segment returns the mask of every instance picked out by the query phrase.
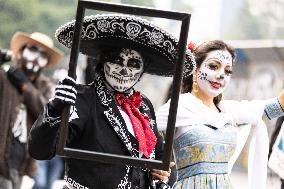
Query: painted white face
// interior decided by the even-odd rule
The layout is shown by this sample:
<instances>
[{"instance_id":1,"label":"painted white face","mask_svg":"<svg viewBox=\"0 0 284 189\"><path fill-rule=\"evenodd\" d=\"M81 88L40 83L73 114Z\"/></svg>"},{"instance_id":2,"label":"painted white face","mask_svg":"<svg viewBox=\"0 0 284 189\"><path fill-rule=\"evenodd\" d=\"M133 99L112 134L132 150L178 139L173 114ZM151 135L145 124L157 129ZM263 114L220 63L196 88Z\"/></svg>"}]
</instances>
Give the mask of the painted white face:
<instances>
[{"instance_id":1,"label":"painted white face","mask_svg":"<svg viewBox=\"0 0 284 189\"><path fill-rule=\"evenodd\" d=\"M122 49L118 56L116 57L111 61L104 63L104 72L106 80L111 87L115 90L121 92L127 91L127 90L131 88L136 84L140 77L143 72L144 68L143 60L141 54L134 50L128 49Z\"/></svg>"},{"instance_id":2,"label":"painted white face","mask_svg":"<svg viewBox=\"0 0 284 189\"><path fill-rule=\"evenodd\" d=\"M231 54L227 51L221 50L215 50L208 53L206 58L202 63L198 71L197 78L197 83L200 89L201 90L206 94L211 97L215 97L222 93L223 93L230 81L231 76L232 72L232 58Z\"/></svg>"},{"instance_id":3,"label":"painted white face","mask_svg":"<svg viewBox=\"0 0 284 189\"><path fill-rule=\"evenodd\" d=\"M24 68L29 72L37 73L38 71L46 66L48 62L48 57L46 52L43 48L36 46L31 45L27 45L24 49L22 54L23 64Z\"/></svg>"}]
</instances>

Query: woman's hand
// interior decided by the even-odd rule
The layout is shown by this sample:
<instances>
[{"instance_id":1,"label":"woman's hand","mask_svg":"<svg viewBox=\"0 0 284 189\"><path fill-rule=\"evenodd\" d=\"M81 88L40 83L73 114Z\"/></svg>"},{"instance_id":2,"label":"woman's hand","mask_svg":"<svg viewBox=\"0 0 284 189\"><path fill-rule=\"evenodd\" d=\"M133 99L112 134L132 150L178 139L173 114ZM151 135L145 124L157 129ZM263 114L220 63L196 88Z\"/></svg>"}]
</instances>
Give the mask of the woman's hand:
<instances>
[{"instance_id":1,"label":"woman's hand","mask_svg":"<svg viewBox=\"0 0 284 189\"><path fill-rule=\"evenodd\" d=\"M161 180L165 182L167 182L171 174L171 166L172 168L175 164L176 163L172 162L170 163L170 167L168 171L160 170L156 169L152 169L151 171L151 175L153 180Z\"/></svg>"}]
</instances>

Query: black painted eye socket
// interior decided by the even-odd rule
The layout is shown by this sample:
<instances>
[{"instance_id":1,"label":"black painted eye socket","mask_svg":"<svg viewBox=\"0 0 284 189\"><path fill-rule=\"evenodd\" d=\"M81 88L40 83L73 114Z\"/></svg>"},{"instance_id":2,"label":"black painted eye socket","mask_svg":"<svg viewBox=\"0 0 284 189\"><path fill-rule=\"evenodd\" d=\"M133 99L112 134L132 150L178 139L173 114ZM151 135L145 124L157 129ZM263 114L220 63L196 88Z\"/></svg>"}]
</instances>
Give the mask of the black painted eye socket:
<instances>
[{"instance_id":1,"label":"black painted eye socket","mask_svg":"<svg viewBox=\"0 0 284 189\"><path fill-rule=\"evenodd\" d=\"M40 52L40 57L48 60L48 58L49 58L47 53L43 51Z\"/></svg>"},{"instance_id":2,"label":"black painted eye socket","mask_svg":"<svg viewBox=\"0 0 284 189\"><path fill-rule=\"evenodd\" d=\"M128 66L133 68L140 69L143 63L141 63L143 62L137 59L132 58L128 60L127 65Z\"/></svg>"},{"instance_id":3,"label":"black painted eye socket","mask_svg":"<svg viewBox=\"0 0 284 189\"><path fill-rule=\"evenodd\" d=\"M27 45L26 48L32 52L38 52L39 51L38 47L37 47L33 45Z\"/></svg>"},{"instance_id":4,"label":"black painted eye socket","mask_svg":"<svg viewBox=\"0 0 284 189\"><path fill-rule=\"evenodd\" d=\"M115 64L120 65L122 66L123 64L123 59L121 57L118 57L114 58L110 61Z\"/></svg>"},{"instance_id":5,"label":"black painted eye socket","mask_svg":"<svg viewBox=\"0 0 284 189\"><path fill-rule=\"evenodd\" d=\"M27 45L26 48L30 51L34 53L40 52L39 53L40 57L44 59L48 59L48 55L47 52L42 50L36 46L32 45Z\"/></svg>"}]
</instances>

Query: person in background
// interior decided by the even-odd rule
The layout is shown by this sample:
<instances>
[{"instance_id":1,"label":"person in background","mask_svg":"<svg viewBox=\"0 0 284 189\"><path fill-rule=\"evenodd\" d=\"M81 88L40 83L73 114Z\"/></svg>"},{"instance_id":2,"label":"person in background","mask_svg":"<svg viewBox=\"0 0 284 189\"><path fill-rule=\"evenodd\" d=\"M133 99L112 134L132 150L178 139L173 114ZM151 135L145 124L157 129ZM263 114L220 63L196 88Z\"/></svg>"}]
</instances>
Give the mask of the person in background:
<instances>
[{"instance_id":1,"label":"person in background","mask_svg":"<svg viewBox=\"0 0 284 189\"><path fill-rule=\"evenodd\" d=\"M63 180L64 170L64 163L63 158L59 156L56 156L49 160L37 160L37 167L36 171L33 176L34 182L32 189L51 189L55 187L56 183L56 181L60 181L57 183L59 183ZM64 68L58 68L53 71L52 76L51 76L54 82L55 83L61 80L67 76L67 70Z\"/></svg>"},{"instance_id":2,"label":"person in background","mask_svg":"<svg viewBox=\"0 0 284 189\"><path fill-rule=\"evenodd\" d=\"M55 181L61 179L62 174L63 176L64 168L64 163L61 157L57 156L56 156L49 160L38 160L37 163L37 169L33 177L35 182L32 188L33 189L52 189Z\"/></svg>"},{"instance_id":3,"label":"person in background","mask_svg":"<svg viewBox=\"0 0 284 189\"><path fill-rule=\"evenodd\" d=\"M272 134L269 147L269 158L268 167L269 167L279 176L281 183L281 189L284 189L284 171L283 167L284 163L284 137L284 116L282 116L278 118L275 124L275 128Z\"/></svg>"},{"instance_id":4,"label":"person in background","mask_svg":"<svg viewBox=\"0 0 284 189\"><path fill-rule=\"evenodd\" d=\"M50 79L43 75L42 72L47 66L51 67L57 64L63 57L63 53L54 47L52 39L45 34L36 32L31 34L20 32L16 32L11 39L11 50L15 58L16 64L15 66L10 66L9 70L0 69L0 131L0 189L20 189L23 175L32 176L35 169L35 160L30 157L27 148L27 138L29 130L39 114L45 103L47 103L52 94L53 85ZM0 59L4 62L8 59Z\"/></svg>"},{"instance_id":5,"label":"person in background","mask_svg":"<svg viewBox=\"0 0 284 189\"><path fill-rule=\"evenodd\" d=\"M32 157L39 159L49 159L55 155L58 129L61 121L61 111L67 104L71 105L71 114L69 119L67 147L71 148L122 155L138 158L153 159L160 159L162 155L162 141L156 126L154 109L150 100L134 87L144 73L165 76L173 75L177 40L167 32L145 20L134 16L111 14L109 15L93 15L85 17L83 24L83 33L80 51L89 56L96 57L95 75L92 83L85 85L77 85L74 79L67 77L57 85L54 98L45 106L44 110L31 129L29 140L29 151ZM154 170L126 165L121 165L70 158L66 158L65 189L84 188L97 189L110 188L114 189L131 188L149 189L151 186L155 188L170 188L166 184L171 171ZM57 40L67 47L71 47L72 36L74 28L74 21L60 27L56 33ZM191 56L187 53L185 64L192 64Z\"/></svg>"},{"instance_id":6,"label":"person in background","mask_svg":"<svg viewBox=\"0 0 284 189\"><path fill-rule=\"evenodd\" d=\"M223 99L223 92L229 84L233 72L234 64L236 57L235 49L221 40L213 40L204 43L192 49L197 65L197 69L188 77L184 77L183 82L183 94L180 94L176 120L176 129L174 141L174 151L176 159L178 178L173 188L176 189L186 189L190 188L201 189L205 188L210 189L230 189L233 187L229 176L232 167L246 141L249 132L241 132L243 135L238 135L238 129L247 129L241 131L249 131L251 125L254 131L250 148L249 171L249 188L254 189L262 189L266 188L268 145L268 138L267 129L262 119L263 113L270 119L284 115L284 90L281 91L278 97L269 100L237 101ZM169 100L166 104L159 108L156 114L157 124L159 130L165 130L169 111ZM243 128L244 124L247 128Z\"/></svg>"}]
</instances>

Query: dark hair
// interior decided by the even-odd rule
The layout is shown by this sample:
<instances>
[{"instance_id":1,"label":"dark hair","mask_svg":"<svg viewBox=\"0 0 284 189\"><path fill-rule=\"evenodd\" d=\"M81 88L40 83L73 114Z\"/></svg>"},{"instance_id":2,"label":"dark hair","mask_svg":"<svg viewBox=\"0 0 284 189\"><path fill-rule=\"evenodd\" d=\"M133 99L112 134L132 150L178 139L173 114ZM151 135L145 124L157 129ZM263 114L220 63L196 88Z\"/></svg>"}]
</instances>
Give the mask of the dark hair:
<instances>
[{"instance_id":1,"label":"dark hair","mask_svg":"<svg viewBox=\"0 0 284 189\"><path fill-rule=\"evenodd\" d=\"M226 50L231 54L233 61L233 65L234 63L236 58L236 54L235 49L231 46L225 43L224 41L220 40L213 40L211 41L205 42L195 48L193 51L194 56L196 61L196 65L197 69L199 69L202 63L206 58L208 53L215 50ZM192 75L188 77L183 79L182 89L182 93L192 92L192 86L193 82L192 79ZM221 94L216 97L213 100L216 105L220 102L222 98L222 94Z\"/></svg>"}]
</instances>

